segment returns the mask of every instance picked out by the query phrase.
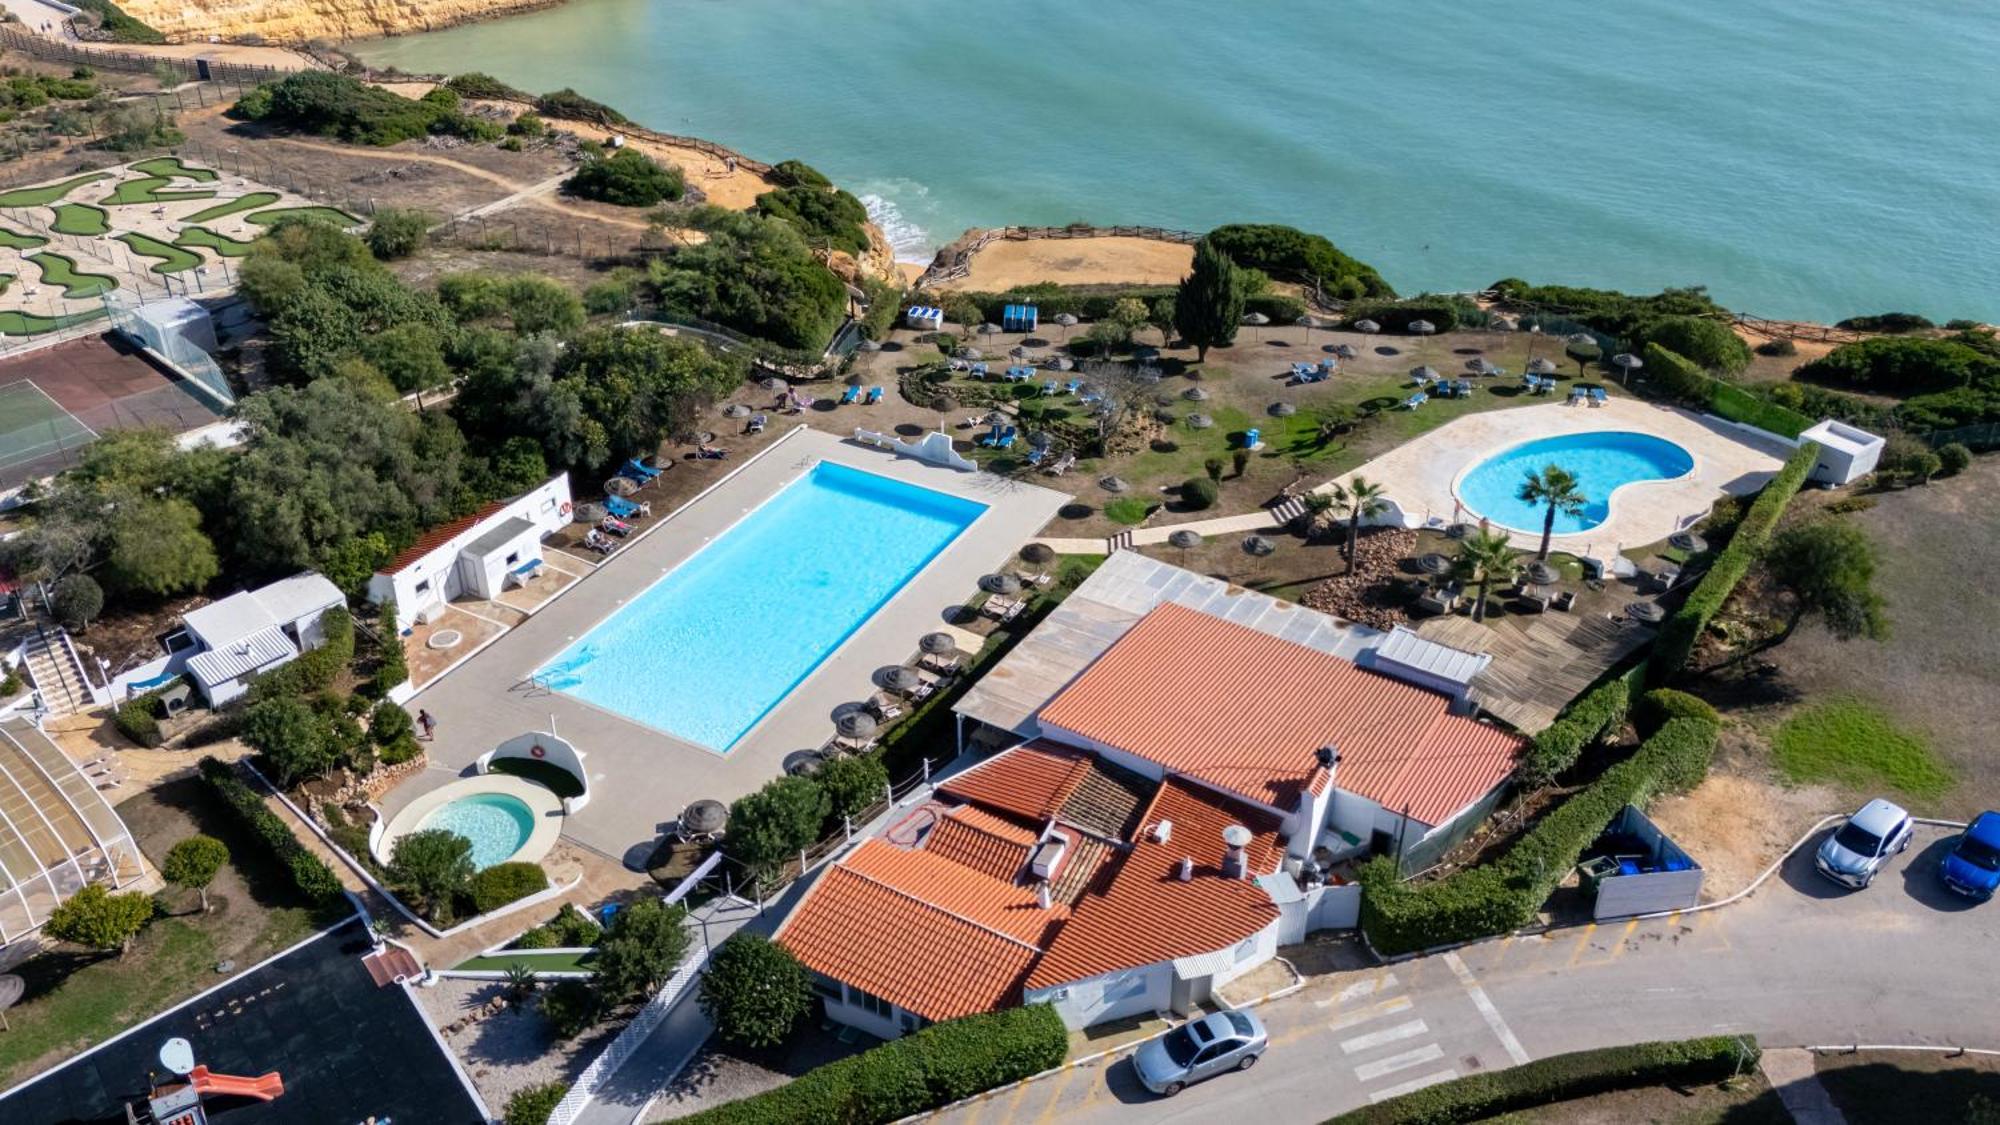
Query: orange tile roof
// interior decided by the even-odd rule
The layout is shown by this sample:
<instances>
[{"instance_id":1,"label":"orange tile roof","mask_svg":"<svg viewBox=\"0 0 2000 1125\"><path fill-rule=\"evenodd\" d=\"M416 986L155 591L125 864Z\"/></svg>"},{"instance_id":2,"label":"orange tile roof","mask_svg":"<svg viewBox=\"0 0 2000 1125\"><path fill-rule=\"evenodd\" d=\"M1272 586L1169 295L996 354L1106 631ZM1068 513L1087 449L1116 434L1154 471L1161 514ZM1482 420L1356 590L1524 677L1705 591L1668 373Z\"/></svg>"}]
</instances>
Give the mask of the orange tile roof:
<instances>
[{"instance_id":1,"label":"orange tile roof","mask_svg":"<svg viewBox=\"0 0 2000 1125\"><path fill-rule=\"evenodd\" d=\"M1223 950L1258 933L1279 916L1267 892L1248 879L1224 879L1220 873L1225 848L1220 833L1232 824L1241 824L1254 833L1247 851L1247 871L1252 877L1276 871L1284 850L1277 834L1280 819L1269 812L1176 778L1162 785L1142 822L1139 839L1110 877L1078 898L1069 920L1059 929L1027 977L1026 988L1042 988L1157 962ZM1153 843L1152 828L1164 819L1174 824L1168 843ZM1183 857L1194 860L1193 879L1181 883L1176 872Z\"/></svg>"},{"instance_id":2,"label":"orange tile roof","mask_svg":"<svg viewBox=\"0 0 2000 1125\"><path fill-rule=\"evenodd\" d=\"M933 1020L949 1019L1019 1003L1021 978L1037 954L1036 948L926 904L854 870L844 862L829 869L778 931L776 939L811 969ZM896 850L880 840L870 840L855 855L875 847Z\"/></svg>"},{"instance_id":3,"label":"orange tile roof","mask_svg":"<svg viewBox=\"0 0 2000 1125\"><path fill-rule=\"evenodd\" d=\"M926 850L905 849L873 840L865 842L842 862L849 870L882 884L891 886L933 907L1023 943L1040 948L1051 925L1068 919L1069 911L1062 907L1041 908L1033 887L998 879Z\"/></svg>"},{"instance_id":4,"label":"orange tile roof","mask_svg":"<svg viewBox=\"0 0 2000 1125\"><path fill-rule=\"evenodd\" d=\"M1334 780L1339 787L1435 825L1487 792L1510 772L1523 740L1500 729L1449 714L1446 697L1358 667L1349 661L1175 604L1166 602L1150 612L1039 712L1040 722L1155 762L1166 768L1286 811L1296 807L1303 794L1321 792L1329 780L1314 758L1319 747L1333 745L1341 755Z\"/></svg>"},{"instance_id":5,"label":"orange tile roof","mask_svg":"<svg viewBox=\"0 0 2000 1125\"><path fill-rule=\"evenodd\" d=\"M1019 878L1038 839L1038 834L971 805L964 805L951 810L939 819L924 841L924 850L1008 883L1013 883Z\"/></svg>"},{"instance_id":6,"label":"orange tile roof","mask_svg":"<svg viewBox=\"0 0 2000 1125\"><path fill-rule=\"evenodd\" d=\"M1092 754L1046 741L1034 741L1009 749L991 759L954 776L938 785L941 792L1028 820L1045 821L1054 816L1090 771Z\"/></svg>"},{"instance_id":7,"label":"orange tile roof","mask_svg":"<svg viewBox=\"0 0 2000 1125\"><path fill-rule=\"evenodd\" d=\"M472 514L432 528L421 534L412 545L400 552L377 573L391 575L398 573L414 564L433 550L503 509L509 501L492 501Z\"/></svg>"}]
</instances>

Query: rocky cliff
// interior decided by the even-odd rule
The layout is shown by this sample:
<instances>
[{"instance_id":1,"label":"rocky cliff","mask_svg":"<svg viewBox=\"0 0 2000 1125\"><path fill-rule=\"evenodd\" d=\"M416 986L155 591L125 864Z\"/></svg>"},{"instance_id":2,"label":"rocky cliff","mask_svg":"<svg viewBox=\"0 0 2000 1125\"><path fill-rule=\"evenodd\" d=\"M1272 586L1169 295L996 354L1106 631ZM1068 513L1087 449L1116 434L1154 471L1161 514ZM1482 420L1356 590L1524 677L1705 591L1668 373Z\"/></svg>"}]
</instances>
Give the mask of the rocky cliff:
<instances>
[{"instance_id":1,"label":"rocky cliff","mask_svg":"<svg viewBox=\"0 0 2000 1125\"><path fill-rule=\"evenodd\" d=\"M337 40L424 31L551 6L558 0L283 0L119 0L121 9L178 42L198 42L212 38L229 41L262 40L276 44L302 43L315 39Z\"/></svg>"}]
</instances>

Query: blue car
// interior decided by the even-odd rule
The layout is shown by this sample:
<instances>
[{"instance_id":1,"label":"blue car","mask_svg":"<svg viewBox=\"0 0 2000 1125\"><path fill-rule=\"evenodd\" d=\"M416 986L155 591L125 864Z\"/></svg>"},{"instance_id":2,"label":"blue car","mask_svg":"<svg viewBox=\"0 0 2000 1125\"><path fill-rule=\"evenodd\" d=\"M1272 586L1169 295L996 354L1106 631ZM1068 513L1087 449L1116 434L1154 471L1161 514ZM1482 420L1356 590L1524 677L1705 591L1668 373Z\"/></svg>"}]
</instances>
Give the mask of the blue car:
<instances>
[{"instance_id":1,"label":"blue car","mask_svg":"<svg viewBox=\"0 0 2000 1125\"><path fill-rule=\"evenodd\" d=\"M2000 812L1986 811L1973 820L1940 865L1940 876L1946 887L1955 892L1980 901L1991 898L2000 884Z\"/></svg>"}]
</instances>

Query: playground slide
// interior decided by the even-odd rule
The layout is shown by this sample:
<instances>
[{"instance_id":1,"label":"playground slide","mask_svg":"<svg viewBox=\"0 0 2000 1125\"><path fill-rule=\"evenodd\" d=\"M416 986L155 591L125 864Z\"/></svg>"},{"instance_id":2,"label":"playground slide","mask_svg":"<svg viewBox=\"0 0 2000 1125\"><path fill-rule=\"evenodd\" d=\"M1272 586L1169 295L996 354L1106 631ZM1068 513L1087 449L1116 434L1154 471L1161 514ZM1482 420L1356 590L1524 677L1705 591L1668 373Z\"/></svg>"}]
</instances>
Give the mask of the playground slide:
<instances>
[{"instance_id":1,"label":"playground slide","mask_svg":"<svg viewBox=\"0 0 2000 1125\"><path fill-rule=\"evenodd\" d=\"M281 1076L278 1072L271 1072L256 1078L211 1073L206 1066L198 1066L188 1075L197 1092L203 1095L240 1096L269 1102L283 1095L284 1089Z\"/></svg>"}]
</instances>

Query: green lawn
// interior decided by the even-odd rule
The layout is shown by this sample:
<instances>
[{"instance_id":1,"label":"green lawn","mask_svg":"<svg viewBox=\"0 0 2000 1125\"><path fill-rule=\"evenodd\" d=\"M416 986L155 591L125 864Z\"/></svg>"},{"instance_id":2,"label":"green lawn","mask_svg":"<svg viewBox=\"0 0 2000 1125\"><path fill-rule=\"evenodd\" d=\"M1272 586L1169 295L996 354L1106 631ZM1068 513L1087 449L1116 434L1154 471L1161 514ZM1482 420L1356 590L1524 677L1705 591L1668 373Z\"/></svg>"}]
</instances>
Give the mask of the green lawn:
<instances>
[{"instance_id":1,"label":"green lawn","mask_svg":"<svg viewBox=\"0 0 2000 1125\"><path fill-rule=\"evenodd\" d=\"M475 957L454 967L460 971L506 971L510 966L518 964L536 972L569 972L588 971L596 955L595 949L581 953L548 953L533 951L510 951L495 955Z\"/></svg>"},{"instance_id":2,"label":"green lawn","mask_svg":"<svg viewBox=\"0 0 2000 1125\"><path fill-rule=\"evenodd\" d=\"M1925 737L1898 728L1884 713L1858 700L1836 699L1802 708L1785 721L1771 740L1776 760L1789 779L1798 782L1832 782L1857 790L1886 785L1918 801L1936 801L1952 788L1955 779L1939 761Z\"/></svg>"},{"instance_id":3,"label":"green lawn","mask_svg":"<svg viewBox=\"0 0 2000 1125\"><path fill-rule=\"evenodd\" d=\"M121 182L111 194L99 201L108 205L130 205L150 203L162 203L215 197L217 192L211 190L189 191L167 191L161 190L171 184L171 180L163 176L148 176Z\"/></svg>"},{"instance_id":4,"label":"green lawn","mask_svg":"<svg viewBox=\"0 0 2000 1125\"><path fill-rule=\"evenodd\" d=\"M361 222L357 218L335 208L312 206L305 207L275 208L248 215L247 221L256 225L270 225L288 217L298 217L323 219L335 222L343 226L354 226Z\"/></svg>"},{"instance_id":5,"label":"green lawn","mask_svg":"<svg viewBox=\"0 0 2000 1125\"><path fill-rule=\"evenodd\" d=\"M0 227L0 247L19 250L32 249L46 244L47 240L39 236L29 235Z\"/></svg>"},{"instance_id":6,"label":"green lawn","mask_svg":"<svg viewBox=\"0 0 2000 1125\"><path fill-rule=\"evenodd\" d=\"M82 312L53 318L23 313L17 310L0 310L0 333L9 336L23 336L41 334L97 319L108 315L102 307Z\"/></svg>"},{"instance_id":7,"label":"green lawn","mask_svg":"<svg viewBox=\"0 0 2000 1125\"><path fill-rule=\"evenodd\" d=\"M117 240L125 243L136 253L146 257L157 258L162 260L151 267L153 272L165 274L183 271L201 266L203 260L200 256L189 251L136 232L129 232L118 236Z\"/></svg>"},{"instance_id":8,"label":"green lawn","mask_svg":"<svg viewBox=\"0 0 2000 1125\"><path fill-rule=\"evenodd\" d=\"M52 227L58 233L82 236L94 236L106 234L110 229L107 213L99 207L80 203L60 203L52 207L55 215Z\"/></svg>"},{"instance_id":9,"label":"green lawn","mask_svg":"<svg viewBox=\"0 0 2000 1125\"><path fill-rule=\"evenodd\" d=\"M49 205L63 198L72 191L86 184L109 178L110 173L94 173L76 177L55 184L17 189L0 194L0 208Z\"/></svg>"},{"instance_id":10,"label":"green lawn","mask_svg":"<svg viewBox=\"0 0 2000 1125\"><path fill-rule=\"evenodd\" d=\"M216 182L220 176L213 170L188 165L175 157L159 157L135 163L130 166L133 170L154 177L177 177L191 179L202 182Z\"/></svg>"},{"instance_id":11,"label":"green lawn","mask_svg":"<svg viewBox=\"0 0 2000 1125\"><path fill-rule=\"evenodd\" d=\"M283 197L278 193L265 191L249 192L235 199L206 209L189 216L187 221L191 223L207 222L245 211L257 209L279 201Z\"/></svg>"},{"instance_id":12,"label":"green lawn","mask_svg":"<svg viewBox=\"0 0 2000 1125\"><path fill-rule=\"evenodd\" d=\"M28 260L40 266L44 283L62 287L66 298L78 298L96 296L117 287L116 279L108 276L81 271L74 260L64 255L48 252L42 252L27 256Z\"/></svg>"},{"instance_id":13,"label":"green lawn","mask_svg":"<svg viewBox=\"0 0 2000 1125\"><path fill-rule=\"evenodd\" d=\"M176 236L175 245L185 247L206 249L222 257L236 258L246 255L251 251L253 243L249 241L240 241L202 227L186 227Z\"/></svg>"}]
</instances>

